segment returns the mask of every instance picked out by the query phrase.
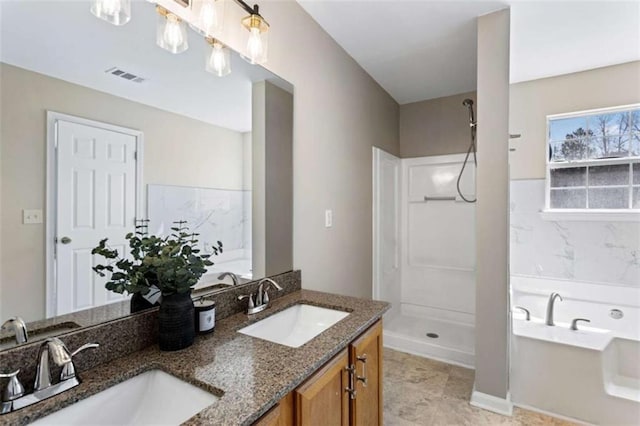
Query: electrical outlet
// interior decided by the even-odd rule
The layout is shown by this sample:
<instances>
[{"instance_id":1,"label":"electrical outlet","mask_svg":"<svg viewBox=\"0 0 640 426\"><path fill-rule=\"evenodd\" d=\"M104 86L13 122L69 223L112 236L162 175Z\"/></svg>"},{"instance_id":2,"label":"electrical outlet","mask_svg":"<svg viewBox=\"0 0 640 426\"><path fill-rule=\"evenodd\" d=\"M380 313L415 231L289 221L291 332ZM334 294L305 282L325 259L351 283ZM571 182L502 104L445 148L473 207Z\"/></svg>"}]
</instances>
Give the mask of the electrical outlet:
<instances>
[{"instance_id":1,"label":"electrical outlet","mask_svg":"<svg viewBox=\"0 0 640 426\"><path fill-rule=\"evenodd\" d=\"M23 209L23 224L43 224L43 211L40 209Z\"/></svg>"},{"instance_id":2,"label":"electrical outlet","mask_svg":"<svg viewBox=\"0 0 640 426\"><path fill-rule=\"evenodd\" d=\"M325 227L328 228L332 227L333 218L332 211L333 210L325 210Z\"/></svg>"}]
</instances>

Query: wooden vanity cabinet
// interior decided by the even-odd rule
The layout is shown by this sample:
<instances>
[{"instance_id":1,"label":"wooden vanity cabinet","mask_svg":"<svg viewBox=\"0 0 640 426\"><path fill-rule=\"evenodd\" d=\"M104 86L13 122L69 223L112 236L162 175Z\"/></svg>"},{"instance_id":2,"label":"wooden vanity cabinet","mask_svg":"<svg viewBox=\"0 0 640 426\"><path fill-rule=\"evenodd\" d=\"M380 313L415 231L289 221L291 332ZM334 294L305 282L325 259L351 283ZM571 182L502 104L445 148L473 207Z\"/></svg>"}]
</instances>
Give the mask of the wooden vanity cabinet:
<instances>
[{"instance_id":1,"label":"wooden vanity cabinet","mask_svg":"<svg viewBox=\"0 0 640 426\"><path fill-rule=\"evenodd\" d=\"M295 424L299 426L324 425L347 426L350 422L350 404L349 395L344 389L349 386L349 373L347 369L349 362L349 350L345 349L318 371L302 385L295 390L295 408L296 420Z\"/></svg>"},{"instance_id":2,"label":"wooden vanity cabinet","mask_svg":"<svg viewBox=\"0 0 640 426\"><path fill-rule=\"evenodd\" d=\"M382 320L379 320L342 351L317 371L304 383L285 397L274 407L259 419L254 425L265 426L287 426L291 425L302 426L369 426L382 425L382 411L383 407L382 394ZM356 392L349 392L350 388Z\"/></svg>"},{"instance_id":3,"label":"wooden vanity cabinet","mask_svg":"<svg viewBox=\"0 0 640 426\"><path fill-rule=\"evenodd\" d=\"M383 408L382 383L382 321L380 320L349 345L350 364L355 368L355 384L356 396L351 401L351 425L359 426L382 425L383 421L382 412Z\"/></svg>"}]
</instances>

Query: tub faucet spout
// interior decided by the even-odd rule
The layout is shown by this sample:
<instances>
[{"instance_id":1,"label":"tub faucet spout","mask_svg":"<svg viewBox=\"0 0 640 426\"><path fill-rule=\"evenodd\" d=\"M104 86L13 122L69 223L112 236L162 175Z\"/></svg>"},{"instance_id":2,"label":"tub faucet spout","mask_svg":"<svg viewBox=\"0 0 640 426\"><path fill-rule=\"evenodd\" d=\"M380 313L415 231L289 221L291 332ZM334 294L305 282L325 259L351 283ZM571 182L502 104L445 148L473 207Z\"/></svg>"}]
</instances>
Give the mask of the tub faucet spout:
<instances>
[{"instance_id":1,"label":"tub faucet spout","mask_svg":"<svg viewBox=\"0 0 640 426\"><path fill-rule=\"evenodd\" d=\"M559 293L555 292L553 292L550 296L548 301L546 313L546 322L545 320L546 325L550 326L554 326L554 310L555 300L559 298L561 302L563 299Z\"/></svg>"}]
</instances>

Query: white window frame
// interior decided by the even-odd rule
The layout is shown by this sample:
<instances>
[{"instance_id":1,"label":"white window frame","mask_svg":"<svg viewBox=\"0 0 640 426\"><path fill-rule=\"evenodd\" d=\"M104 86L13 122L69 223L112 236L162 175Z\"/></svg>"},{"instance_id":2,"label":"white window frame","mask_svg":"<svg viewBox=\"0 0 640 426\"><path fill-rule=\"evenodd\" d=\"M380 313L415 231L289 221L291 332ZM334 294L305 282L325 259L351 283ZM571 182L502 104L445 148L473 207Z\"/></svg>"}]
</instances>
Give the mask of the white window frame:
<instances>
[{"instance_id":1,"label":"white window frame","mask_svg":"<svg viewBox=\"0 0 640 426\"><path fill-rule=\"evenodd\" d=\"M552 162L549 156L550 128L550 121L554 120L625 111L640 108L640 103L614 107L594 109L568 113L548 115L546 119L546 128L544 150L546 161L545 206L541 213L542 219L554 221L560 220L573 221L627 221L640 222L640 209L590 209L586 208L576 209L559 209L550 207L551 183L551 170L555 168L571 168L579 166L599 166L621 164L640 163L640 156L618 158L586 160L559 162ZM634 188L632 172L630 173L629 187ZM588 195L588 181L586 189ZM632 196L630 188L630 197Z\"/></svg>"}]
</instances>

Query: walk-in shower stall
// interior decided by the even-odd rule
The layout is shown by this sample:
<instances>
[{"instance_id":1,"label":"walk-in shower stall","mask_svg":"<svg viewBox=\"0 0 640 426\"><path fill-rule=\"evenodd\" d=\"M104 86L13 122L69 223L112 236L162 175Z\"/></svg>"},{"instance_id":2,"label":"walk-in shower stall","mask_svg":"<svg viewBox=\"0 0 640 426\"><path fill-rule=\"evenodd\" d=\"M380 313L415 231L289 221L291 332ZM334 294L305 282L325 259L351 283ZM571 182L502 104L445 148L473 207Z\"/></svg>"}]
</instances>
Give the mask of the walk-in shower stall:
<instances>
[{"instance_id":1,"label":"walk-in shower stall","mask_svg":"<svg viewBox=\"0 0 640 426\"><path fill-rule=\"evenodd\" d=\"M412 353L467 366L474 366L475 282L476 245L475 240L475 121L473 116L472 101L465 103L469 110L471 135L471 144L466 154L447 155L400 159L376 148L373 153L374 189L374 275L373 298L391 301L392 308L385 318L384 333L385 346Z\"/></svg>"}]
</instances>

